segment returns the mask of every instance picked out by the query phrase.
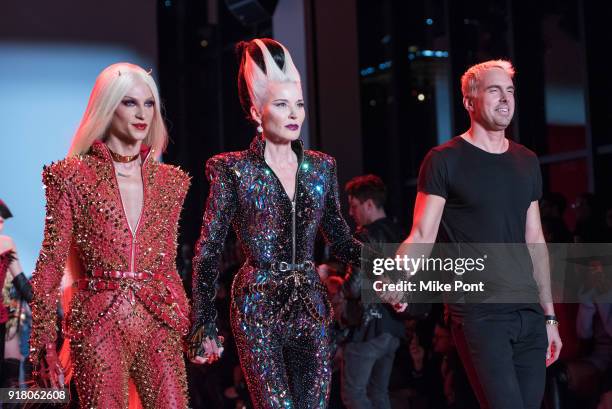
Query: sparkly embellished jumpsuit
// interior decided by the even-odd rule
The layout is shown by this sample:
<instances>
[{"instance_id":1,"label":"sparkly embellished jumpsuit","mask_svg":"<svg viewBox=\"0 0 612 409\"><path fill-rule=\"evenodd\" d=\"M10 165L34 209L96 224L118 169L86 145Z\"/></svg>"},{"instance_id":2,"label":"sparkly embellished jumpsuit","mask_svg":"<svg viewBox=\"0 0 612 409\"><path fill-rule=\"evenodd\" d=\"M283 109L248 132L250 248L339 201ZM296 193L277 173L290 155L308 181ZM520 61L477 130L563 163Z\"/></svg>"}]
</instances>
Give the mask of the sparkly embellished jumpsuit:
<instances>
[{"instance_id":1,"label":"sparkly embellished jumpsuit","mask_svg":"<svg viewBox=\"0 0 612 409\"><path fill-rule=\"evenodd\" d=\"M150 150L142 147L143 208L137 226L131 227L126 218L109 150L103 143L96 142L87 154L66 159L46 167L43 172L43 181L46 188L47 210L43 245L33 276L33 324L31 341L32 359L36 361L45 347L56 342L56 313L60 284L70 251L77 258L84 272L81 278L73 284L75 293L64 321L64 332L70 339L71 355L80 406L84 408L126 408L128 404L128 379L133 380L144 408L187 408L186 379L181 342L189 327L188 302L175 266L177 225L184 198L189 185L189 177L178 168L155 161Z\"/></svg>"},{"instance_id":2,"label":"sparkly embellished jumpsuit","mask_svg":"<svg viewBox=\"0 0 612 409\"><path fill-rule=\"evenodd\" d=\"M257 136L248 150L217 155L207 162L206 173L211 186L194 263L194 326L192 330L192 345L196 347L203 336L216 336L214 301L219 259L229 225L233 227L248 259L233 280L231 319L242 368L246 378L253 403L256 408L323 408L327 406L331 374L329 342L330 310L325 291L312 262L316 232L321 229L334 254L344 261L356 264L360 262L361 244L353 239L340 211L335 159L320 152L304 150L300 140L291 144L299 159L294 199L289 198L280 181L264 160L265 139Z\"/></svg>"}]
</instances>

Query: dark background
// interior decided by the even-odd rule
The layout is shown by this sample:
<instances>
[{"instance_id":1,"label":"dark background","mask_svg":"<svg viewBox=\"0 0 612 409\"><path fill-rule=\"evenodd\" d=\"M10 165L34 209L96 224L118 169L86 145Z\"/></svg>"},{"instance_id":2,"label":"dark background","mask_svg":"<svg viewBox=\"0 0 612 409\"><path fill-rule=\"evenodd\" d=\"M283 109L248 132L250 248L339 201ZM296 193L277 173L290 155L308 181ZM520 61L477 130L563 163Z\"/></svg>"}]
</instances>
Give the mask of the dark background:
<instances>
[{"instance_id":1,"label":"dark background","mask_svg":"<svg viewBox=\"0 0 612 409\"><path fill-rule=\"evenodd\" d=\"M492 58L510 58L516 67L517 111L508 135L536 152L542 164L545 190L561 192L570 204L581 192L596 192L607 199L612 138L606 124L610 122L612 81L607 63L608 24L612 16L609 2L566 0L557 1L401 0L352 0L330 1L286 1L296 8L305 29L302 33L307 67L301 74L307 80L309 125L308 146L337 156L341 183L362 172L381 175L390 188L388 211L409 228L418 167L428 149L467 129L469 119L462 105L459 81L461 74L471 65ZM218 2L212 17L208 1L162 1L158 3L158 29L160 80L173 140L165 158L186 168L195 178L185 209L182 241L195 242L207 188L202 174L205 159L218 152L246 148L254 133L239 107L236 88L237 61L233 49L237 41L260 36L274 36L274 18L252 24L242 25L223 2ZM567 211L566 221L571 226L574 217Z\"/></svg>"}]
</instances>

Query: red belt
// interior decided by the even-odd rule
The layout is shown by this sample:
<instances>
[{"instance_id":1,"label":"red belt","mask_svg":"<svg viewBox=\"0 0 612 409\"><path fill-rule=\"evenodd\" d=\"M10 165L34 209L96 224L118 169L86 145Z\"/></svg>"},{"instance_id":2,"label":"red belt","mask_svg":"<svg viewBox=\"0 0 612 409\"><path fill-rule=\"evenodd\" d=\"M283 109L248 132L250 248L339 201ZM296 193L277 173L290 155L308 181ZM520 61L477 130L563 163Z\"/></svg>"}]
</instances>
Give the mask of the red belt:
<instances>
[{"instance_id":1,"label":"red belt","mask_svg":"<svg viewBox=\"0 0 612 409\"><path fill-rule=\"evenodd\" d=\"M91 277L78 280L74 285L80 290L100 291L111 290L115 290L119 288L120 281L113 281L116 280L124 279L143 280L156 280L163 281L164 276L159 273L152 273L148 271L137 272L129 271L114 271L95 270L90 271Z\"/></svg>"},{"instance_id":2,"label":"red belt","mask_svg":"<svg viewBox=\"0 0 612 409\"><path fill-rule=\"evenodd\" d=\"M86 279L82 279L77 281L75 286L80 290L98 291L113 290L117 290L119 287L119 282L115 281L109 281Z\"/></svg>"},{"instance_id":3,"label":"red belt","mask_svg":"<svg viewBox=\"0 0 612 409\"><path fill-rule=\"evenodd\" d=\"M129 271L106 271L97 269L90 272L92 277L99 278L125 279L134 279L138 280L151 279L156 278L154 277L158 274L154 274L148 271L137 272Z\"/></svg>"},{"instance_id":4,"label":"red belt","mask_svg":"<svg viewBox=\"0 0 612 409\"><path fill-rule=\"evenodd\" d=\"M160 273L152 273L147 271L141 272L133 272L111 271L95 270L90 272L92 277L78 280L74 285L80 290L96 291L115 290L120 288L121 279L150 280L157 280L163 282L166 286L167 294L163 296L146 287L141 287L135 291L136 296L143 302L147 309L159 317L173 327L181 332L185 335L190 323L188 318L182 313L176 299L165 282L165 276ZM165 310L160 307L161 302L170 306L177 316L178 322L172 319ZM173 321L177 324L172 325Z\"/></svg>"}]
</instances>

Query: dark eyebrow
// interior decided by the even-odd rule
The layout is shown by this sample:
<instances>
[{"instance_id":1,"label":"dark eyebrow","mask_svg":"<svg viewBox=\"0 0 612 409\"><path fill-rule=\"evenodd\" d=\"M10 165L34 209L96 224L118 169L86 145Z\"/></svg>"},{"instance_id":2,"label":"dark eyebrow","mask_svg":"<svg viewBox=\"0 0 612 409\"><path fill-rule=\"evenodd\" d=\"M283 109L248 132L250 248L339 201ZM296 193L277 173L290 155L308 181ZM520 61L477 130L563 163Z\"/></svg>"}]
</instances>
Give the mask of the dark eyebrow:
<instances>
[{"instance_id":1,"label":"dark eyebrow","mask_svg":"<svg viewBox=\"0 0 612 409\"><path fill-rule=\"evenodd\" d=\"M127 95L126 96L125 94L124 99L126 98L136 100L138 100L138 98ZM144 100L146 101L154 101L154 97L149 97Z\"/></svg>"}]
</instances>

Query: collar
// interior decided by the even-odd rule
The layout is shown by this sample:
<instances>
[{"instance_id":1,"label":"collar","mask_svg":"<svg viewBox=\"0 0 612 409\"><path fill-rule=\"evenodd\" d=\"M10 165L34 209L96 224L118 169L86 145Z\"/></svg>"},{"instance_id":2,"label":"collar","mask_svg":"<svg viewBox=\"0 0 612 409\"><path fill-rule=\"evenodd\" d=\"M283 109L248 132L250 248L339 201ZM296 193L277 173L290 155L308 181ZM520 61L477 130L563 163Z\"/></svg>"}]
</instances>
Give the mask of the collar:
<instances>
[{"instance_id":1,"label":"collar","mask_svg":"<svg viewBox=\"0 0 612 409\"><path fill-rule=\"evenodd\" d=\"M265 161L264 154L265 146L266 142L265 138L261 135L256 135L253 139L250 145L249 150L251 153L263 161ZM291 142L291 146L292 150L296 153L298 160L298 164L301 164L303 159L304 153L303 141L300 138Z\"/></svg>"},{"instance_id":2,"label":"collar","mask_svg":"<svg viewBox=\"0 0 612 409\"><path fill-rule=\"evenodd\" d=\"M100 159L104 161L112 162L112 158L110 153L110 149L100 140L96 140L92 145L88 153L89 154ZM147 158L155 151L145 144L141 144L140 153L143 166Z\"/></svg>"}]
</instances>

